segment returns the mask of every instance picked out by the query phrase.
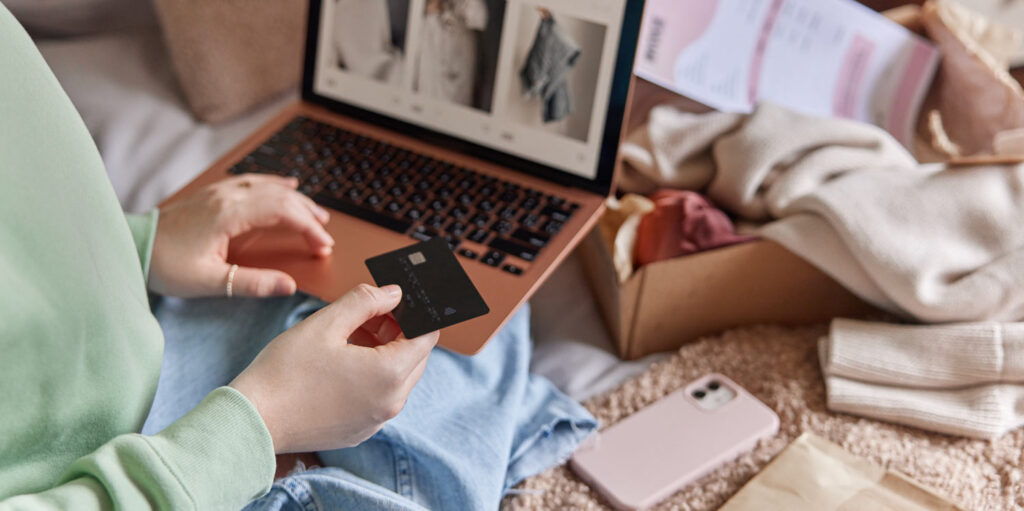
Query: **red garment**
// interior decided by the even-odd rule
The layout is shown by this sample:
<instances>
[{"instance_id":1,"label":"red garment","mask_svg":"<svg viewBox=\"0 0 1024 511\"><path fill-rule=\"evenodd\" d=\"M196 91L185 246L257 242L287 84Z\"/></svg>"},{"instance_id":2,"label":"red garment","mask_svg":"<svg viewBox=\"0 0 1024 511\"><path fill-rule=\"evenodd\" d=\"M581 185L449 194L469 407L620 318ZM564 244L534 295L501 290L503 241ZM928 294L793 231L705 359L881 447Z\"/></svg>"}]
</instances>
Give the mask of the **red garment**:
<instances>
[{"instance_id":1,"label":"red garment","mask_svg":"<svg viewBox=\"0 0 1024 511\"><path fill-rule=\"evenodd\" d=\"M664 189L652 193L649 197L655 204L655 210L644 216L639 225L634 255L634 262L637 267L654 262L678 257L706 250L754 240L756 237L735 234L734 225L726 214L712 205L709 200L696 192L670 189Z\"/></svg>"}]
</instances>

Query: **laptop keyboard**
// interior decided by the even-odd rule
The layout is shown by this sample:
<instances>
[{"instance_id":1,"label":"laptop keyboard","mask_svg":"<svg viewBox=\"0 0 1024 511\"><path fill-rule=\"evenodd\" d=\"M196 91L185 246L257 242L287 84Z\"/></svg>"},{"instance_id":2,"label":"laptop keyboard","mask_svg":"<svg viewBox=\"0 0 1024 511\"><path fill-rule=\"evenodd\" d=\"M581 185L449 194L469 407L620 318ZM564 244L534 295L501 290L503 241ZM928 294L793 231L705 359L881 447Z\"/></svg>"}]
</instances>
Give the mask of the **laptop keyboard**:
<instances>
[{"instance_id":1,"label":"laptop keyboard","mask_svg":"<svg viewBox=\"0 0 1024 511\"><path fill-rule=\"evenodd\" d=\"M230 173L265 173L296 177L300 180L299 190L324 206L421 241L442 235L458 255L519 275L523 274L524 262L532 262L580 206L562 198L522 186L304 117L297 117L232 168Z\"/></svg>"}]
</instances>

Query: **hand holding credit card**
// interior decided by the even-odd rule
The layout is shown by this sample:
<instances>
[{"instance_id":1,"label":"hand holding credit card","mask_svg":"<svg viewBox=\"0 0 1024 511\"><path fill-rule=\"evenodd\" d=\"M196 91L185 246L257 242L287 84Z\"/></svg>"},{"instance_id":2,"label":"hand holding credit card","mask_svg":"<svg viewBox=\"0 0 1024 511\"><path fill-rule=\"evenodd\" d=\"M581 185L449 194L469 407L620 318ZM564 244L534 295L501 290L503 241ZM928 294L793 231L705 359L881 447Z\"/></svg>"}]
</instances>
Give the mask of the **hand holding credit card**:
<instances>
[{"instance_id":1,"label":"hand holding credit card","mask_svg":"<svg viewBox=\"0 0 1024 511\"><path fill-rule=\"evenodd\" d=\"M378 286L395 284L401 287L403 295L400 303L393 314L404 335L409 339L487 314L489 308L449 247L447 241L438 236L430 240L369 259L364 262Z\"/></svg>"}]
</instances>

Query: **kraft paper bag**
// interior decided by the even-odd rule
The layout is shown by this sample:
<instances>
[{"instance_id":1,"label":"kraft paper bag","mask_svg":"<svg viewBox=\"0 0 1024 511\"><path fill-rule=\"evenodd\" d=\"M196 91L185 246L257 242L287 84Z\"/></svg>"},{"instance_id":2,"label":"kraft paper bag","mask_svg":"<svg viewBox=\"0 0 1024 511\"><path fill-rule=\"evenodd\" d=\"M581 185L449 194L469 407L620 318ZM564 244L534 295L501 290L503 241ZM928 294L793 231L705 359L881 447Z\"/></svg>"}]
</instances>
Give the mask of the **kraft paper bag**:
<instances>
[{"instance_id":1,"label":"kraft paper bag","mask_svg":"<svg viewBox=\"0 0 1024 511\"><path fill-rule=\"evenodd\" d=\"M905 476L887 470L867 460L850 454L839 446L812 434L804 433L781 453L722 507L722 511L772 510L807 511L900 510L917 511L934 510L953 511L962 509Z\"/></svg>"}]
</instances>

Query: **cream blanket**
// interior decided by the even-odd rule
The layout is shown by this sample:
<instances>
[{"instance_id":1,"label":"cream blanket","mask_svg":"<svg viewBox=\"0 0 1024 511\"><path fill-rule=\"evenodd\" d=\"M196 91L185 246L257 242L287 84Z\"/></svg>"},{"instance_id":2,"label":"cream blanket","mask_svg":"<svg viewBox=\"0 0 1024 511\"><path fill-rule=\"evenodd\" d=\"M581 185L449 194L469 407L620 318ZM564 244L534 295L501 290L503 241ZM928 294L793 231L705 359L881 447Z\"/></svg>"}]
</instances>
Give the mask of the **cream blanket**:
<instances>
[{"instance_id":1,"label":"cream blanket","mask_svg":"<svg viewBox=\"0 0 1024 511\"><path fill-rule=\"evenodd\" d=\"M806 117L767 103L748 116L721 113L691 114L660 106L651 113L649 125L632 134L622 149L626 160L635 170L628 169L623 183L627 191L644 192L662 186L702 189L722 208L746 220L767 222L758 234L778 242L815 265L866 300L886 310L927 322L1024 319L1024 166L961 167L949 169L936 165L919 165L910 154L882 129L848 120Z\"/></svg>"}]
</instances>

